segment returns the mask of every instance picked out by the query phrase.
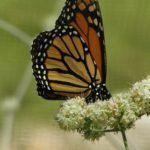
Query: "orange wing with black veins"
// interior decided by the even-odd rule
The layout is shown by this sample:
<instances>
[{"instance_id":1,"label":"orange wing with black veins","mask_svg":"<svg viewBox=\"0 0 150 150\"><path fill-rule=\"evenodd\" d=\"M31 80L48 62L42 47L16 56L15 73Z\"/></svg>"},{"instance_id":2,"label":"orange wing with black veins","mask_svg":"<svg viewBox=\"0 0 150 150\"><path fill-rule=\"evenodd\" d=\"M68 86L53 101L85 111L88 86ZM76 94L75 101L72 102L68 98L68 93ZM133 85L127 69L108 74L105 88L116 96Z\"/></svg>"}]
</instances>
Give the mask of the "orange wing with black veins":
<instances>
[{"instance_id":1,"label":"orange wing with black veins","mask_svg":"<svg viewBox=\"0 0 150 150\"><path fill-rule=\"evenodd\" d=\"M104 83L106 82L106 56L105 41L104 37L103 24L100 9L99 4L97 0L67 0L64 8L63 9L61 14L56 23L56 26L59 26L61 24L67 24L71 25L76 28L86 43L98 67L102 80L101 82Z\"/></svg>"}]
</instances>

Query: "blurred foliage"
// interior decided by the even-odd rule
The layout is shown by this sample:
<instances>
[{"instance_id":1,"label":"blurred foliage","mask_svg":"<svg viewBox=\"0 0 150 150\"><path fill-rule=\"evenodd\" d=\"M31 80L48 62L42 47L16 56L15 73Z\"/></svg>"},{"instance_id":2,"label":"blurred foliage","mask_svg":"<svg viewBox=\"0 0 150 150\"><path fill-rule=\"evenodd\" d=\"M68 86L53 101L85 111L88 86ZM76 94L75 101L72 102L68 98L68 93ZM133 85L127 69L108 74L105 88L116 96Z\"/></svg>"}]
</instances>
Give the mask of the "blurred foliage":
<instances>
[{"instance_id":1,"label":"blurred foliage","mask_svg":"<svg viewBox=\"0 0 150 150\"><path fill-rule=\"evenodd\" d=\"M100 1L102 11L104 24L106 40L108 65L108 74L107 79L108 86L112 92L112 93L123 90L129 87L134 82L143 78L150 73L149 65L150 67L150 60L149 62L150 55L149 51L150 47L150 32L149 28L150 24L150 1L146 0L140 1L142 0L127 0L125 1L115 0L112 2L104 0ZM61 6L64 0L32 0L28 1L18 0L6 0L4 1L0 0L0 18L17 27L22 30L28 34L32 37L37 35L39 32L43 31L43 24L46 19L47 18L54 15L58 16L60 12ZM1 70L0 87L0 100L2 101L5 97L13 95L18 84L24 72L26 65L30 60L30 51L31 47L26 46L25 44L16 39L8 33L0 29L0 66ZM27 121L37 125L42 120L43 124L45 121L48 125L52 124L48 120L52 119L59 106L60 102L59 101L55 102L56 101L51 102L42 100L43 99L37 96L36 88L34 78L29 88L22 104L22 106L17 114L17 122L19 127L22 124L27 120ZM49 24L54 24L54 20L49 20Z\"/></svg>"},{"instance_id":2,"label":"blurred foliage","mask_svg":"<svg viewBox=\"0 0 150 150\"><path fill-rule=\"evenodd\" d=\"M107 50L108 56L108 82L112 90L120 90L125 89L130 86L130 84L144 77L150 73L149 67L150 63L149 59L150 55L149 51L150 45L149 46L150 32L149 30L150 20L149 12L150 8L150 2L145 0L142 1L138 0L133 0L131 1L127 0L122 2L118 0L116 0L111 3L107 1L102 1L102 8L104 23L106 39Z\"/></svg>"}]
</instances>

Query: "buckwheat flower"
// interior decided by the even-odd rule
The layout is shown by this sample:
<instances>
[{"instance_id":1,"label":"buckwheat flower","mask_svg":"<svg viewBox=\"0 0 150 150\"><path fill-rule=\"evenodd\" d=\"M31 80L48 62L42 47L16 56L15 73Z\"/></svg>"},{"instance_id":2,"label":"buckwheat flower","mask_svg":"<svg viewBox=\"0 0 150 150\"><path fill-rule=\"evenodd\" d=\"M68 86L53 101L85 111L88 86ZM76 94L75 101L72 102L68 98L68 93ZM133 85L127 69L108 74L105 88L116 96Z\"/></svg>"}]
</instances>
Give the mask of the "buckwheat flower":
<instances>
[{"instance_id":1,"label":"buckwheat flower","mask_svg":"<svg viewBox=\"0 0 150 150\"><path fill-rule=\"evenodd\" d=\"M109 126L115 130L125 129L130 128L134 125L134 123L137 119L137 117L135 113L135 110L138 109L135 105L130 99L131 99L129 93L121 93L123 94L118 94L113 97L113 104L114 102L113 106L111 101L109 104L109 108L110 110L108 111L112 112L112 116L110 118L109 122ZM115 105L116 109L114 109L114 107Z\"/></svg>"},{"instance_id":2,"label":"buckwheat flower","mask_svg":"<svg viewBox=\"0 0 150 150\"><path fill-rule=\"evenodd\" d=\"M83 126L84 122L85 110L86 105L87 105L84 99L82 98L76 97L78 98L74 98L63 103L63 104L58 113L56 117L57 122L59 123L60 127L66 130L75 130L82 126Z\"/></svg>"},{"instance_id":3,"label":"buckwheat flower","mask_svg":"<svg viewBox=\"0 0 150 150\"><path fill-rule=\"evenodd\" d=\"M98 101L98 102L91 104L90 103L87 107L87 110L86 117L91 119L94 124L94 126L101 129L102 127L102 130L104 126L106 126L108 118L109 118L108 114L109 112L107 108L107 106L108 102L106 101L102 102Z\"/></svg>"},{"instance_id":4,"label":"buckwheat flower","mask_svg":"<svg viewBox=\"0 0 150 150\"><path fill-rule=\"evenodd\" d=\"M107 124L109 117L108 119L108 114L106 113L108 113L106 101L100 101L90 104L88 104L86 108L85 121L83 128L80 131L80 132L86 139L90 140L94 141L92 140L97 140L105 134L104 130L107 128Z\"/></svg>"},{"instance_id":5,"label":"buckwheat flower","mask_svg":"<svg viewBox=\"0 0 150 150\"><path fill-rule=\"evenodd\" d=\"M105 132L111 131L118 132L118 131L123 129L124 130L133 126L135 121L137 118L135 111L137 109L135 103L130 100L130 96L127 92L127 94L118 94L116 95L108 101L99 101L87 105L84 99L79 97L66 101L60 109L58 114L57 115L57 120L61 128L65 130L72 131L76 131L83 135L85 139L92 140L92 141L97 140L101 137L105 135Z\"/></svg>"},{"instance_id":6,"label":"buckwheat flower","mask_svg":"<svg viewBox=\"0 0 150 150\"><path fill-rule=\"evenodd\" d=\"M143 80L140 82L135 83L131 89L130 88L130 92L132 99L139 109L138 113L137 111L138 114L137 114L139 117L145 114L150 115L150 76L149 76L144 80Z\"/></svg>"},{"instance_id":7,"label":"buckwheat flower","mask_svg":"<svg viewBox=\"0 0 150 150\"><path fill-rule=\"evenodd\" d=\"M86 139L91 140L97 140L101 137L105 135L105 131L106 132L112 131L117 132L121 130L129 129L129 128L133 127L134 123L137 119L137 117L135 113L135 110L138 109L134 103L135 102L130 101L130 97L129 93L125 93L121 94L118 94L116 95L108 101L98 101L94 103L90 104L87 105L86 109L85 118L85 122L83 128L81 128L80 132Z\"/></svg>"},{"instance_id":8,"label":"buckwheat flower","mask_svg":"<svg viewBox=\"0 0 150 150\"><path fill-rule=\"evenodd\" d=\"M112 129L113 128L114 130L114 125L115 127L117 123L116 123L118 118L120 117L120 112L118 106L118 105L115 100L114 98L111 98L109 102L107 102L108 104L107 103L107 108L106 108L108 111L107 115L108 113L108 119L107 128L111 128Z\"/></svg>"},{"instance_id":9,"label":"buckwheat flower","mask_svg":"<svg viewBox=\"0 0 150 150\"><path fill-rule=\"evenodd\" d=\"M58 114L57 115L57 120L61 128L62 128L69 131L76 131L80 133L85 139L92 140L92 141L97 140L103 136L104 136L106 132L115 132L124 131L133 127L136 120L145 114L150 114L150 77L146 77L148 78L140 82L135 83L131 89L127 92L114 95L109 101L102 101L98 100L98 101L94 103L86 104L85 99L79 97L66 101L60 109Z\"/></svg>"}]
</instances>

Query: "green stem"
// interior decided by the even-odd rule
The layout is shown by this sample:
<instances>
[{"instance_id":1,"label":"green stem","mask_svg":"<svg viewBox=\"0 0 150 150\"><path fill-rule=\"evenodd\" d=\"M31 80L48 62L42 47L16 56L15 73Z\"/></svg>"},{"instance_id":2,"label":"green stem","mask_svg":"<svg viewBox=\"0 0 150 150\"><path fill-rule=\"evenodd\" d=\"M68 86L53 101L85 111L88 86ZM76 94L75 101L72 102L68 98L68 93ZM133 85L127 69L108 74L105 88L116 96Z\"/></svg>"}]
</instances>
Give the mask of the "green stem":
<instances>
[{"instance_id":1,"label":"green stem","mask_svg":"<svg viewBox=\"0 0 150 150\"><path fill-rule=\"evenodd\" d=\"M119 132L120 130L109 129L103 130L92 129L93 131L98 132Z\"/></svg>"},{"instance_id":2,"label":"green stem","mask_svg":"<svg viewBox=\"0 0 150 150\"><path fill-rule=\"evenodd\" d=\"M122 130L116 130L112 129L100 130L93 129L93 131L98 132L119 132L120 131L122 135L123 140L125 148L125 150L129 150L128 142L127 139L126 135L125 130L121 129Z\"/></svg>"},{"instance_id":3,"label":"green stem","mask_svg":"<svg viewBox=\"0 0 150 150\"><path fill-rule=\"evenodd\" d=\"M125 130L121 130L121 132L124 144L125 148L125 150L129 150L127 139L126 135Z\"/></svg>"}]
</instances>

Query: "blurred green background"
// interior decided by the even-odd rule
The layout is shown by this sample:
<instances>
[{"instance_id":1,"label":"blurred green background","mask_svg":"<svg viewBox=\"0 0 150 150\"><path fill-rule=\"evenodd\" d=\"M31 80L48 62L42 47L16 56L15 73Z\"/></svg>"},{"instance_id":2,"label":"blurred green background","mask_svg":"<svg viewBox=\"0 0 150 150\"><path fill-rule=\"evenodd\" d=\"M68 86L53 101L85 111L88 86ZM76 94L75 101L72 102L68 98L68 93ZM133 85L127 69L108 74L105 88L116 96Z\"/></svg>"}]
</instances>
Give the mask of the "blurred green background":
<instances>
[{"instance_id":1,"label":"blurred green background","mask_svg":"<svg viewBox=\"0 0 150 150\"><path fill-rule=\"evenodd\" d=\"M149 31L150 23L150 1L146 0L127 0L123 1L117 0L110 1L106 0L101 0L100 2L103 18L107 50L107 60L108 66L107 83L111 92L114 93L128 89L135 81L140 80L147 76L150 72L150 29ZM51 29L60 13L60 11L65 0L32 0L28 1L20 0L0 0L0 19L9 23L23 31L33 38L40 32L46 30ZM2 103L4 99L13 95L18 85L21 80L26 67L30 60L30 47L25 44L18 39L13 37L11 34L5 31L0 28L0 100ZM34 77L32 80L19 109L16 114L16 115L13 133L13 142L18 144L17 139L27 130L38 129L42 126L49 128L57 127L54 117L61 103L58 101L45 101L37 95ZM0 127L2 127L2 112L0 110Z\"/></svg>"}]
</instances>

